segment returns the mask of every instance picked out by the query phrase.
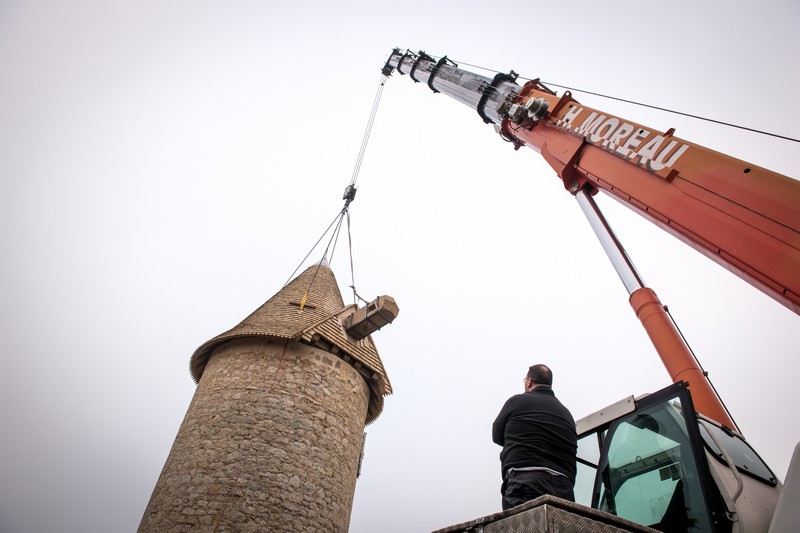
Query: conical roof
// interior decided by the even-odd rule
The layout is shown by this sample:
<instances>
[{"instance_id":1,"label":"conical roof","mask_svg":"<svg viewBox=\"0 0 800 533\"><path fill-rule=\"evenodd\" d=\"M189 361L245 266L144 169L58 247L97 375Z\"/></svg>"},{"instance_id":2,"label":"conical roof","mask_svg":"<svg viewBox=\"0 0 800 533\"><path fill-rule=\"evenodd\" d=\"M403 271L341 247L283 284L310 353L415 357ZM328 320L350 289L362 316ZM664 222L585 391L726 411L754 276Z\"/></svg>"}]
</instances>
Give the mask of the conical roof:
<instances>
[{"instance_id":1,"label":"conical roof","mask_svg":"<svg viewBox=\"0 0 800 533\"><path fill-rule=\"evenodd\" d=\"M391 393L391 386L374 343L370 336L358 341L346 334L342 322L358 307L352 304L345 306L332 270L325 264L317 264L309 267L235 327L207 341L196 350L190 359L190 370L194 381L199 382L211 354L221 344L234 339L252 337L263 337L303 342L326 350L343 359L356 368L365 378L371 392L367 423L377 418L383 407L383 396Z\"/></svg>"}]
</instances>

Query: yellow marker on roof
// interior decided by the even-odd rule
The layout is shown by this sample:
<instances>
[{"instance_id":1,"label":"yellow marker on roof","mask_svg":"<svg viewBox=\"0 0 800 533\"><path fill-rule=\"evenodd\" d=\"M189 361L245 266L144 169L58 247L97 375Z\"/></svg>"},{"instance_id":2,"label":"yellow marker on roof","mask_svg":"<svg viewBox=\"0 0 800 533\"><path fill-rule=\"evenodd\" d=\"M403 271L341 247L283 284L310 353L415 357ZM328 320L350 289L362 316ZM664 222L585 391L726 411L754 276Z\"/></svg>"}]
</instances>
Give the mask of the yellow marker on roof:
<instances>
[{"instance_id":1,"label":"yellow marker on roof","mask_svg":"<svg viewBox=\"0 0 800 533\"><path fill-rule=\"evenodd\" d=\"M306 303L308 296L308 292L306 292L303 296L300 302L299 309L299 310L301 313Z\"/></svg>"}]
</instances>

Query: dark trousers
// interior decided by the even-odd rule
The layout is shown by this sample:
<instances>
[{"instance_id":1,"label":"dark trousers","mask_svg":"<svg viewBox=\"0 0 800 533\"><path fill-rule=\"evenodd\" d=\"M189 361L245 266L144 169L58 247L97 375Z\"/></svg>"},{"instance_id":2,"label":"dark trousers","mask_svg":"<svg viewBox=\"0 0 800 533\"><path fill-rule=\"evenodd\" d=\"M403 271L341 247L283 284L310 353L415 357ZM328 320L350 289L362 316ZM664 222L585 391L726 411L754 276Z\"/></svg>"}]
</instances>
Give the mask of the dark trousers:
<instances>
[{"instance_id":1,"label":"dark trousers","mask_svg":"<svg viewBox=\"0 0 800 533\"><path fill-rule=\"evenodd\" d=\"M511 508L546 494L551 495L574 502L573 483L564 476L555 475L542 471L517 471L511 470L504 480L501 489L503 510Z\"/></svg>"}]
</instances>

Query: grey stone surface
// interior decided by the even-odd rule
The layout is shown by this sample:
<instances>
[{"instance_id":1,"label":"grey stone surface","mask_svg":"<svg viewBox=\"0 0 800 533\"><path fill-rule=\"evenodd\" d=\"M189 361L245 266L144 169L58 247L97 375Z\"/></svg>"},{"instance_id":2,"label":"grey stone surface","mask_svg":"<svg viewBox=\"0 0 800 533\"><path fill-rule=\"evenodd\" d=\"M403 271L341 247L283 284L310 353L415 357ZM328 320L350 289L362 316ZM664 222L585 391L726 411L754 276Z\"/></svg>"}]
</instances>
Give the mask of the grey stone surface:
<instances>
[{"instance_id":1,"label":"grey stone surface","mask_svg":"<svg viewBox=\"0 0 800 533\"><path fill-rule=\"evenodd\" d=\"M370 392L362 376L347 363L328 352L299 342L249 338L229 341L213 350L142 520L139 533L199 531L235 532L276 531L347 531L349 522Z\"/></svg>"}]
</instances>

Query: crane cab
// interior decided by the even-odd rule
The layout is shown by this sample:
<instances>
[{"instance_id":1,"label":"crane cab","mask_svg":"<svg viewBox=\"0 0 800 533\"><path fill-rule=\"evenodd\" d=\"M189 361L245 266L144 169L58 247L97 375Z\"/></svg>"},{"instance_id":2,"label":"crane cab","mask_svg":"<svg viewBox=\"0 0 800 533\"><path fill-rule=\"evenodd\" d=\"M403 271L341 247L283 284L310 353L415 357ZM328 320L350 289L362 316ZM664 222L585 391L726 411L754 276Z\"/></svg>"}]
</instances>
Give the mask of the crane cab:
<instances>
[{"instance_id":1,"label":"crane cab","mask_svg":"<svg viewBox=\"0 0 800 533\"><path fill-rule=\"evenodd\" d=\"M639 399L628 398L578 421L578 473L575 489L576 502L660 531L671 532L743 532L767 530L781 491L781 486L776 477L741 435L696 413L686 383L678 383Z\"/></svg>"}]
</instances>

